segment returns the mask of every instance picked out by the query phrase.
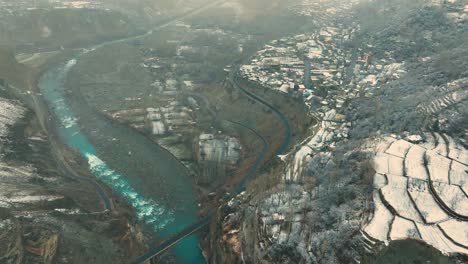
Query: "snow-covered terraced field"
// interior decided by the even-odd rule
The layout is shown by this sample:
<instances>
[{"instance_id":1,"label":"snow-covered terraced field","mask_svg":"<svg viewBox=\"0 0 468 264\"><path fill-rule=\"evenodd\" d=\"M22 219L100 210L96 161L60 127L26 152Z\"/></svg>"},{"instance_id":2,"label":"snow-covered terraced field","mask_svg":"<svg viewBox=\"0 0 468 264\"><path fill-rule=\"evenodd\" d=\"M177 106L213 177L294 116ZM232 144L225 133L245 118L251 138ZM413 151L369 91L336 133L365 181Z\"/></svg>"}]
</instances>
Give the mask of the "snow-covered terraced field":
<instances>
[{"instance_id":1,"label":"snow-covered terraced field","mask_svg":"<svg viewBox=\"0 0 468 264\"><path fill-rule=\"evenodd\" d=\"M453 254L457 253L468 254L468 198L466 190L468 189L468 168L466 160L468 151L452 138L447 135L424 133L425 142L414 144L406 140L392 137L387 137L380 140L375 147L374 167L376 172L374 179L374 193L373 198L375 207L373 217L363 228L364 241L378 240L386 244L391 240L414 239L421 240L433 246L446 254ZM373 244L365 243L366 250Z\"/></svg>"},{"instance_id":2,"label":"snow-covered terraced field","mask_svg":"<svg viewBox=\"0 0 468 264\"><path fill-rule=\"evenodd\" d=\"M451 88L441 87L440 90L448 92L446 94L430 102L425 103L418 105L418 110L424 112L431 114L437 113L446 108L459 103L467 99L468 94L468 90L458 90L452 91L458 88Z\"/></svg>"}]
</instances>

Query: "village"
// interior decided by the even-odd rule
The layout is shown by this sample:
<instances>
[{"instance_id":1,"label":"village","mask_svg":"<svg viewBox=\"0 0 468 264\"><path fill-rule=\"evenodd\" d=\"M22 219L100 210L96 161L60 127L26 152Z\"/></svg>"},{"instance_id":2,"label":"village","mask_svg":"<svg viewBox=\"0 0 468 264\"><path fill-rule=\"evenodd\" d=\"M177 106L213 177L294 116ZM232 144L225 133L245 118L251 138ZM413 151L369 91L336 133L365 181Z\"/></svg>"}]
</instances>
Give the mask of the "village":
<instances>
[{"instance_id":1,"label":"village","mask_svg":"<svg viewBox=\"0 0 468 264\"><path fill-rule=\"evenodd\" d=\"M17 0L0 0L0 18L13 21L38 14L41 19L26 23L39 32L36 40L28 30L18 30L18 24L7 23L3 40L24 31L16 56L19 62L36 61L39 55L29 54L49 39L54 44L43 50L66 53L70 47L53 39L60 32L49 26L50 14L65 14L58 23L67 35L103 43L97 46L80 44L72 50L80 53L63 86L63 99L50 102L50 110L57 114L67 102L75 115L61 119L58 129L78 128L71 137L84 135L94 148L82 148L89 165L77 173L81 178L85 169L97 176L96 183L107 184L111 192L126 198L139 219L158 228L174 225L178 230L166 234L184 234L179 229L182 223L190 228L202 217L209 229L199 229L200 240L191 246L211 262L320 263L372 263L383 256L407 258L409 263L446 263L419 259L439 253L448 256L467 255L468 173L467 131L465 126L467 90L466 63L460 63L466 55L461 32L466 28L468 5L443 7L458 0L420 0L442 8L420 7L411 0L402 5L396 1L327 0L271 1L272 10L266 10L260 0L224 0L212 11L172 17L166 14L159 0L146 1L141 13L130 8L138 0ZM40 207L58 204L53 214L77 215L77 223L84 229L74 229L55 219L58 242L72 241L70 248L78 255L99 255L78 247L96 239L100 229L109 230L109 241L122 241L130 236L125 228L122 239L113 233L113 224L99 222L106 217L113 217L109 222L139 230L131 225L137 218L123 222L107 209L118 210L125 205L115 197L103 198L95 221L88 221L82 216L92 211L80 204L89 202L93 210L101 193L98 188L94 199L74 181L43 178L40 171L25 166L13 171L26 175L23 186L36 185L41 189L53 181L49 192L21 192L13 185L0 202L5 206L38 203ZM148 14L150 21L141 35L125 38L139 32L124 28L121 13L134 17L136 26ZM167 14L175 14L190 10L192 0L173 1L178 7ZM62 206L73 187L77 190L77 205ZM51 145L44 135L37 133L28 139L35 144ZM71 29L95 27L100 33L94 37L85 30L82 37ZM102 27L107 24L104 14L113 17L110 29L126 31L122 36ZM172 255L190 255L162 251L162 262L173 263ZM20 111L17 106L4 105L8 116ZM55 246L59 255L72 259L64 248ZM39 148L36 157L60 157L64 155L47 155ZM35 233L26 233L12 237L26 240ZM91 234L79 239L74 237L83 230ZM62 237L62 230L74 230L72 235ZM253 12L253 1L260 6L258 13ZM412 251L419 253L418 260L410 258ZM40 98L51 97L41 88ZM31 217L31 226L42 223ZM109 250L105 256L121 256ZM62 185L67 186L60 192L54 191ZM92 10L99 11L84 20ZM121 210L127 216L130 207ZM75 14L77 19L70 19L69 13ZM97 153L92 155L88 151L95 148ZM130 186L129 192L120 186Z\"/></svg>"},{"instance_id":2,"label":"village","mask_svg":"<svg viewBox=\"0 0 468 264\"><path fill-rule=\"evenodd\" d=\"M167 100L165 105L145 108L127 109L107 113L110 118L128 125L148 135L150 138L176 156L184 165L197 175L197 182L200 184L216 184L216 180L226 175L229 170L235 169L242 156L242 147L239 138L226 134L221 131L217 131L214 127L207 127L197 121L199 117L206 113L201 112L199 104L195 98L191 96L186 96L179 99L173 97ZM159 93L163 94L168 90L163 90Z\"/></svg>"},{"instance_id":3,"label":"village","mask_svg":"<svg viewBox=\"0 0 468 264\"><path fill-rule=\"evenodd\" d=\"M396 62L391 53L386 53L384 58L374 58L371 45L355 50L346 49L346 42L351 40L354 34L359 30L358 26L350 27L340 24L321 28L317 33L309 34L304 34L272 41L261 50L251 59L249 64L243 65L240 69L240 74L244 79L292 97L301 99L307 106L311 115L323 120L322 129L318 132L313 149L321 149L325 143L331 143L333 149L333 142L347 138L351 123L346 121L342 109L347 100L360 97L372 97L381 84L397 78L405 72L403 64Z\"/></svg>"},{"instance_id":4,"label":"village","mask_svg":"<svg viewBox=\"0 0 468 264\"><path fill-rule=\"evenodd\" d=\"M226 132L219 129L212 124L211 115L203 99L197 92L201 85L200 81L192 75L185 73L184 65L188 65L187 61L190 54L196 53L199 48L167 40L171 45L175 45L175 57L162 56L163 50L144 47L138 48L141 56L140 69L148 73L151 79L150 84L143 92L131 97L124 98L126 103L120 110L106 111L107 115L112 119L130 126L142 132L171 153L187 167L196 177L197 183L203 185L212 185L222 184L229 172L237 168L239 162L243 156L240 138L234 131ZM175 28L184 28L184 24L177 24ZM143 104L151 106L147 107L135 107Z\"/></svg>"},{"instance_id":5,"label":"village","mask_svg":"<svg viewBox=\"0 0 468 264\"><path fill-rule=\"evenodd\" d=\"M360 31L360 25L334 23L321 26L315 33L286 37L269 43L246 64L240 67L240 74L243 79L302 101L308 106L309 114L322 121L314 128L314 134L299 144L294 151L279 157L287 166L282 179L287 183L304 183L311 174L310 167L330 166L334 165L333 151L347 142L354 123L347 118L349 109L347 105L354 99L374 98L383 92L385 85L406 75L408 65L392 51L381 50L368 41L359 46L348 45ZM370 254L376 252L384 245L388 246L391 241L411 239L423 241L446 254L466 253L466 222L461 221L466 215L466 149L449 136L442 133L429 133L411 134L407 132L400 135L392 134L374 141L370 139L366 146L361 146L373 159L372 166L375 171L374 184L371 194L373 205L363 227L361 221L348 216L346 222L361 229L363 249ZM262 233L281 241L291 241L299 231L302 213L298 213L290 220L293 232L283 230L292 203L294 208L313 203L319 195L320 186L314 186L313 191L296 190L292 192L276 192L265 200L265 210L261 213ZM431 87L432 90L440 90L441 96L435 100L419 105L417 110L429 115L439 114L438 124L445 127L451 117L456 116L456 109L442 112L466 99L467 93L462 87L467 78L437 87ZM308 8L295 10L300 14L313 17L316 24L321 25L320 17L325 14L317 14L320 6L328 1L303 1L309 3ZM334 183L334 188L339 191L349 184L349 179L343 178ZM456 23L464 18L462 10L448 14ZM269 241L259 243L263 251L268 249ZM340 11L331 7L327 11L335 14ZM420 57L421 62L432 58ZM295 241L302 245L308 242ZM439 5L443 1L432 1ZM276 210L270 210L274 203ZM290 202L282 204L281 200Z\"/></svg>"}]
</instances>

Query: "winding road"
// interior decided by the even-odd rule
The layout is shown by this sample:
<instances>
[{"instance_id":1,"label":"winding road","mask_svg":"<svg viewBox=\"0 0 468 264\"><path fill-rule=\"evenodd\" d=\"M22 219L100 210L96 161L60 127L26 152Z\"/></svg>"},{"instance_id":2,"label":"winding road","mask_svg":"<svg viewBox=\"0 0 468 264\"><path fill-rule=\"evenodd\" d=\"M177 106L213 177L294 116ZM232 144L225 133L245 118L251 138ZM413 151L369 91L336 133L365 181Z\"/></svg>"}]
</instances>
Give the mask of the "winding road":
<instances>
[{"instance_id":1,"label":"winding road","mask_svg":"<svg viewBox=\"0 0 468 264\"><path fill-rule=\"evenodd\" d=\"M97 179L82 176L75 172L73 168L63 155L64 148L58 136L49 132L55 155L60 163L60 167L68 177L85 182L95 189L101 200L104 206L104 211L113 209L112 201L108 194ZM214 212L212 210L208 215L178 232L167 239L147 253L135 259L132 263L141 263L154 257L169 249L176 244L209 224ZM230 74L229 80L235 88L239 89L243 94L265 106L271 110L284 128L284 137L282 143L276 152L279 154L284 152L290 144L292 136L291 128L287 117L279 110L262 98L246 89L236 81L236 74ZM119 43L142 38L181 20L204 11L219 4L226 2L226 0L221 0L213 2L201 7L183 14L164 23L141 35L110 41L94 46L89 49L85 49L83 53L87 53L112 44ZM258 157L255 162L249 169L241 181L235 188L231 197L236 195L245 189L245 183L252 177L253 177L263 163L270 147L269 143L264 137L251 127L232 120L223 120L247 129L257 136L262 141L263 147ZM47 110L48 108L45 102L40 99L38 95L32 94L31 102L44 128L50 132L55 130L54 126L55 124L50 118L50 114Z\"/></svg>"},{"instance_id":2,"label":"winding road","mask_svg":"<svg viewBox=\"0 0 468 264\"><path fill-rule=\"evenodd\" d=\"M209 224L214 212L212 209L206 216L195 223L183 229L158 245L157 247L153 248L145 254L135 259L131 264L137 264L142 263L162 254L163 253L179 242L193 234ZM273 112L284 128L284 134L282 143L275 153L282 154L290 144L292 137L292 130L288 118L278 109L259 96L249 91L236 81L238 68L237 67L235 72L231 72L228 78L229 82L236 88L240 90L244 95L262 104L268 108ZM263 148L255 162L249 169L239 184L234 189L234 193L226 200L228 201L235 196L245 190L245 185L248 180L255 175L262 163L263 163L270 146L269 142L262 135L252 128L248 126L238 122L230 120L223 120L240 126L241 126L249 130L262 140ZM202 98L209 112L217 118L215 112L211 110L207 101L206 98ZM202 96L193 95L199 98Z\"/></svg>"},{"instance_id":3,"label":"winding road","mask_svg":"<svg viewBox=\"0 0 468 264\"><path fill-rule=\"evenodd\" d=\"M11 92L26 102L29 107L33 109L37 116L40 124L44 130L48 132L48 137L52 147L53 154L58 162L59 168L65 177L75 180L81 181L87 184L96 191L103 205L103 212L113 210L112 200L108 194L97 180L86 176L79 175L70 163L65 157L64 153L69 151L64 145L59 137L54 132L56 129L56 125L54 121L51 117L51 113L47 105L44 100L42 100L40 93L25 94L23 89L20 89L12 85L7 86ZM87 50L85 48L85 52L93 51L97 49L108 45L127 41L142 38L173 24L183 19L200 13L208 9L226 2L226 0L218 0L186 12L168 20L157 26L144 34L105 42L95 46ZM38 85L28 81L28 87L24 87L26 90L35 91Z\"/></svg>"},{"instance_id":4,"label":"winding road","mask_svg":"<svg viewBox=\"0 0 468 264\"><path fill-rule=\"evenodd\" d=\"M277 151L276 150L277 155L282 154L286 151L291 142L292 136L292 130L288 118L278 109L264 99L252 92L242 86L239 82L239 65L237 65L234 70L230 73L229 77L229 81L234 87L238 89L250 98L262 104L271 110L283 126L284 128L284 136L283 141Z\"/></svg>"},{"instance_id":5,"label":"winding road","mask_svg":"<svg viewBox=\"0 0 468 264\"><path fill-rule=\"evenodd\" d=\"M188 226L164 241L154 248L150 249L148 252L143 255L138 257L132 261L132 264L136 264L143 263L163 253L168 250L179 242L195 233L203 228L208 225L211 221L211 219L215 212L212 209L206 216L202 218L198 221L193 224ZM234 197L245 189L245 184L247 180L254 176L260 166L263 162L268 151L270 146L267 140L260 134L256 130L238 122L230 120L223 120L247 129L253 133L261 139L263 146L262 150L258 156L255 162L249 169L246 174L241 181L235 188L235 192L226 200L229 200Z\"/></svg>"}]
</instances>

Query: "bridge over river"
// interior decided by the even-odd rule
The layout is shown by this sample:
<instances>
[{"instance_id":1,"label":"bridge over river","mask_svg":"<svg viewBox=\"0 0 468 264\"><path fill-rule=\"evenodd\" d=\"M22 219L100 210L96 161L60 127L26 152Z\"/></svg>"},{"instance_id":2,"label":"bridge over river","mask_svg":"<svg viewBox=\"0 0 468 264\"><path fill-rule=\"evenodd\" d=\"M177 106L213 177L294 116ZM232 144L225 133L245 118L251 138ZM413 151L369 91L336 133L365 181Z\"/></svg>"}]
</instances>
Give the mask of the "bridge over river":
<instances>
[{"instance_id":1,"label":"bridge over river","mask_svg":"<svg viewBox=\"0 0 468 264\"><path fill-rule=\"evenodd\" d=\"M157 246L151 249L145 254L136 258L131 264L137 264L142 263L160 255L184 239L190 236L208 225L215 211L211 210L205 217L181 230L162 242ZM271 110L284 128L283 142L275 153L279 154L283 153L289 145L292 137L292 133L288 118L278 109L259 96L243 87L237 81L238 67L231 73L228 80L233 86L241 91L246 96L262 104ZM254 176L261 164L263 164L265 157L270 147L268 141L260 134L252 128L243 124L230 120L224 120L241 126L242 126L248 129L261 139L263 144L263 148L256 161L247 172L243 179L241 181L235 188L233 195L226 200L229 200L244 190L247 180Z\"/></svg>"}]
</instances>

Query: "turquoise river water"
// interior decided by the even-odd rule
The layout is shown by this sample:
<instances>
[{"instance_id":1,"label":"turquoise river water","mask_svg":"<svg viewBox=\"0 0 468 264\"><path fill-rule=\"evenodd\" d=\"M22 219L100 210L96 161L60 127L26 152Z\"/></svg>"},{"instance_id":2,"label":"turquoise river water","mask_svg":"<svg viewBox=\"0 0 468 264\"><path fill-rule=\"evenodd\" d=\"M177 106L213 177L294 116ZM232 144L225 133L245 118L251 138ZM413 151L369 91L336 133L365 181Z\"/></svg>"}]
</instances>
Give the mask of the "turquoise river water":
<instances>
[{"instance_id":1,"label":"turquoise river water","mask_svg":"<svg viewBox=\"0 0 468 264\"><path fill-rule=\"evenodd\" d=\"M166 238L179 231L197 220L196 211L196 201L192 193L183 195L192 195L189 204L183 206L189 210L174 210L156 196L150 197L145 197L137 188L132 185L132 178L121 174L109 166L99 156L95 146L90 141L85 133L81 130L78 122L78 118L68 103L64 93L66 77L70 71L77 62L82 53L65 64L47 71L41 78L39 82L39 87L49 107L59 122L57 129L61 140L69 146L77 151L87 160L90 170L96 178L108 185L113 191L126 199L132 206L139 220L143 221L154 230L158 238ZM171 251L176 257L178 263L205 263L198 244L198 238L194 235L182 241L176 246ZM190 185L186 190L191 190L191 182L187 182L186 185Z\"/></svg>"}]
</instances>

